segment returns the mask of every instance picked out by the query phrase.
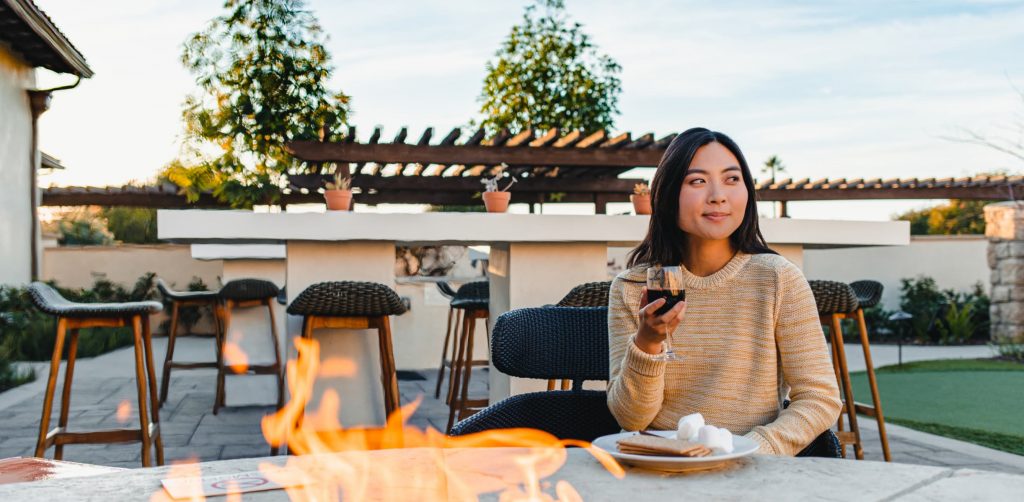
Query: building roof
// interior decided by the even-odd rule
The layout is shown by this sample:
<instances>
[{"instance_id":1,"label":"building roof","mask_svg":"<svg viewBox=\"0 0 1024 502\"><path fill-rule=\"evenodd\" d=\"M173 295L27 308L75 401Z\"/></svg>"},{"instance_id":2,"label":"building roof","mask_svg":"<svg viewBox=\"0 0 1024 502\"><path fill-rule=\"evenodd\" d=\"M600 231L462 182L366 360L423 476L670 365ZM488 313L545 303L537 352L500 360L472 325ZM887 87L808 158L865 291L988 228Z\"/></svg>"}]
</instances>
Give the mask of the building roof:
<instances>
[{"instance_id":1,"label":"building roof","mask_svg":"<svg viewBox=\"0 0 1024 502\"><path fill-rule=\"evenodd\" d=\"M73 74L85 78L91 77L93 73L83 56L56 26L51 19L30 0L0 0L0 41L8 46L33 66L46 68L55 72Z\"/></svg>"},{"instance_id":2,"label":"building roof","mask_svg":"<svg viewBox=\"0 0 1024 502\"><path fill-rule=\"evenodd\" d=\"M50 155L45 152L40 152L41 156L41 164L40 168L45 169L63 170L66 169L65 166L60 163L60 160Z\"/></svg>"}]
</instances>

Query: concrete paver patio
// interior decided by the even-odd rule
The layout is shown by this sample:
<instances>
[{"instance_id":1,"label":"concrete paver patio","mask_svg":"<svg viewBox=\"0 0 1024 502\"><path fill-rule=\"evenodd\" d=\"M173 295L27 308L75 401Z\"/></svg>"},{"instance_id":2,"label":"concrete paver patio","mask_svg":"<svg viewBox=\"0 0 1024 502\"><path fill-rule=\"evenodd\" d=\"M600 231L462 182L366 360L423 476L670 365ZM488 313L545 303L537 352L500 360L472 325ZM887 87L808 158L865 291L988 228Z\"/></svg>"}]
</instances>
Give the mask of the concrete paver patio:
<instances>
[{"instance_id":1,"label":"concrete paver patio","mask_svg":"<svg viewBox=\"0 0 1024 502\"><path fill-rule=\"evenodd\" d=\"M161 426L164 436L165 454L168 461L194 459L203 461L264 456L271 452L260 431L260 417L273 411L273 406L227 407L217 415L212 414L215 374L212 369L173 372L168 401L161 410ZM130 427L137 422L134 381L131 375L132 348L124 348L93 359L80 359L76 365L69 428L81 430L97 428ZM894 461L906 463L1024 473L1024 457L887 424ZM43 390L48 363L37 364L37 381L0 394L0 458L32 455L38 430ZM433 399L436 369L420 371L425 380L404 380L399 383L403 405L423 395L419 410L410 420L411 425L444 430L448 411L442 400ZM136 444L122 445L70 445L65 448L65 460L123 467L140 467L140 447ZM210 339L182 338L177 343L176 360L202 360L211 358ZM874 422L864 416L860 421L867 460L881 460L881 451ZM117 407L126 400L133 408L127 423L117 422ZM889 360L895 346L872 347L875 360ZM486 374L478 370L479 376L474 375L474 394L485 393ZM926 350L908 351L904 347L904 361L928 358ZM155 360L162 361L166 339L158 338L154 341ZM974 347L960 353L961 357L982 357ZM854 346L851 352L851 367L856 367L854 354L860 353ZM957 352L948 350L938 357L957 357ZM54 410L53 424L58 412ZM52 457L52 448L46 455Z\"/></svg>"}]
</instances>

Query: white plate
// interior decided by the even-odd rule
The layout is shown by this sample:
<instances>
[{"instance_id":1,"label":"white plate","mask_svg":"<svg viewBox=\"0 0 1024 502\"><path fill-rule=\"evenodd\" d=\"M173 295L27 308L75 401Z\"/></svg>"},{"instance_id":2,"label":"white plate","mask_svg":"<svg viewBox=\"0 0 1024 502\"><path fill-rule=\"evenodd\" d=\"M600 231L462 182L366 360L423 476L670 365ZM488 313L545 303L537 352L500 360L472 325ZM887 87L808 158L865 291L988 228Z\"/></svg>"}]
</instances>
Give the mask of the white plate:
<instances>
[{"instance_id":1,"label":"white plate","mask_svg":"<svg viewBox=\"0 0 1024 502\"><path fill-rule=\"evenodd\" d=\"M618 451L617 442L621 439L637 435L637 432L625 432L600 437L593 441L593 445L605 451L621 462L638 467L662 471L677 472L710 469L715 468L729 461L749 455L757 451L759 446L756 442L743 436L733 435L734 449L733 453L723 454L714 453L705 457L688 457L643 455L629 454ZM663 437L675 438L676 431L651 431Z\"/></svg>"}]
</instances>

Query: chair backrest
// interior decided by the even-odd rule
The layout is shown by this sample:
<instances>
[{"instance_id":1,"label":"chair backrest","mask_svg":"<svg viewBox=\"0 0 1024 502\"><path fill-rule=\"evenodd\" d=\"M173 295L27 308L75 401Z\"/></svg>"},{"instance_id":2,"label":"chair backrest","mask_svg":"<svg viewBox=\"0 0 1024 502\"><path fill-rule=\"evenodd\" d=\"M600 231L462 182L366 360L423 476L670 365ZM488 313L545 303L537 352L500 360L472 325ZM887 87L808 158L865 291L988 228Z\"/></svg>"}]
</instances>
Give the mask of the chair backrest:
<instances>
[{"instance_id":1,"label":"chair backrest","mask_svg":"<svg viewBox=\"0 0 1024 502\"><path fill-rule=\"evenodd\" d=\"M557 306L566 307L604 307L608 306L608 298L611 285L611 281L601 281L599 282L591 282L582 284L575 287L564 297L558 302Z\"/></svg>"},{"instance_id":2,"label":"chair backrest","mask_svg":"<svg viewBox=\"0 0 1024 502\"><path fill-rule=\"evenodd\" d=\"M837 313L851 313L857 311L859 305L857 297L853 289L847 284L842 282L825 280L811 280L808 281L816 303L819 314L825 315Z\"/></svg>"},{"instance_id":3,"label":"chair backrest","mask_svg":"<svg viewBox=\"0 0 1024 502\"><path fill-rule=\"evenodd\" d=\"M574 389L578 390L584 380L607 380L609 372L607 307L540 307L518 309L504 313L496 321L492 335L492 360L496 368L506 374L517 377L541 379L573 379Z\"/></svg>"},{"instance_id":4,"label":"chair backrest","mask_svg":"<svg viewBox=\"0 0 1024 502\"><path fill-rule=\"evenodd\" d=\"M435 283L441 294L450 299L455 298L456 292L447 281L440 281Z\"/></svg>"},{"instance_id":5,"label":"chair backrest","mask_svg":"<svg viewBox=\"0 0 1024 502\"><path fill-rule=\"evenodd\" d=\"M884 287L880 282L872 280L860 280L850 283L850 285L858 299L860 307L866 309L875 306L881 299Z\"/></svg>"}]
</instances>

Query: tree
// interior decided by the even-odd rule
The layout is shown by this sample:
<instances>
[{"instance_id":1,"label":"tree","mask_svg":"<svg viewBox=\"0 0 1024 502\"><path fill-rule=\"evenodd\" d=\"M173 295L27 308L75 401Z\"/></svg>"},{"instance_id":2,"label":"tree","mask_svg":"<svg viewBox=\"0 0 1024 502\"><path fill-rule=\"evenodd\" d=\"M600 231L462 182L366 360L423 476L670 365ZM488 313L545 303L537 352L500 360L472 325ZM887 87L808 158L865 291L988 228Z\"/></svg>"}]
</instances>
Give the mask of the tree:
<instances>
[{"instance_id":1,"label":"tree","mask_svg":"<svg viewBox=\"0 0 1024 502\"><path fill-rule=\"evenodd\" d=\"M1000 126L997 134L992 135L961 127L957 136L945 136L944 139L957 142L975 144L989 148L1011 156L1024 162L1024 116L1018 112L1017 118L1012 126ZM1024 106L1024 91L1010 82L1011 86L1018 95Z\"/></svg>"},{"instance_id":2,"label":"tree","mask_svg":"<svg viewBox=\"0 0 1024 502\"><path fill-rule=\"evenodd\" d=\"M985 234L985 224L983 207L993 201L951 199L948 203L918 210L913 210L897 215L895 219L911 222L911 235L928 235Z\"/></svg>"},{"instance_id":3,"label":"tree","mask_svg":"<svg viewBox=\"0 0 1024 502\"><path fill-rule=\"evenodd\" d=\"M480 96L482 120L480 124L492 134L504 128L517 131L535 128L543 130L557 128L591 131L611 128L618 113L618 97L621 92L620 65L608 55L599 54L580 24L567 21L563 0L536 0L536 4L526 7L521 24L514 26L496 54L496 60L487 62L483 88Z\"/></svg>"},{"instance_id":4,"label":"tree","mask_svg":"<svg viewBox=\"0 0 1024 502\"><path fill-rule=\"evenodd\" d=\"M762 174L770 174L770 180L774 183L777 173L781 173L786 171L786 168L777 155L773 155L766 160L761 170Z\"/></svg>"},{"instance_id":5,"label":"tree","mask_svg":"<svg viewBox=\"0 0 1024 502\"><path fill-rule=\"evenodd\" d=\"M235 207L250 207L255 204L273 204L279 199L285 173L297 171L303 166L283 149L287 142L295 140L339 140L340 126L347 121L349 97L340 92L332 94L326 87L332 69L328 52L323 45L321 31L313 15L305 9L302 0L226 0L227 13L212 20L204 31L192 35L185 44L181 60L196 79L201 92L186 98L183 113L189 147L198 158L197 165L208 174L190 173L215 181L214 195ZM205 154L211 150L219 150L216 155Z\"/></svg>"},{"instance_id":6,"label":"tree","mask_svg":"<svg viewBox=\"0 0 1024 502\"><path fill-rule=\"evenodd\" d=\"M156 209L135 207L109 207L100 211L100 216L107 220L107 228L113 235L116 240L124 243L141 244L150 244L159 242L157 236Z\"/></svg>"}]
</instances>

